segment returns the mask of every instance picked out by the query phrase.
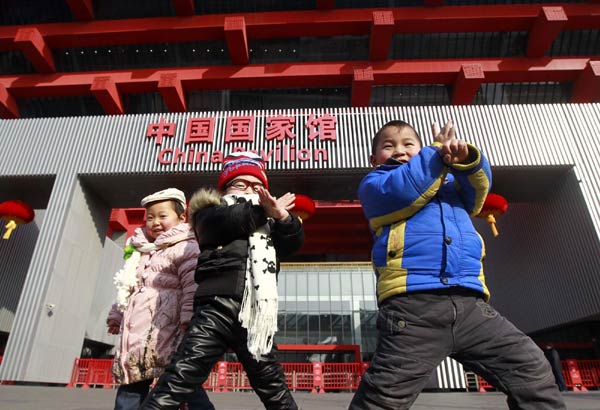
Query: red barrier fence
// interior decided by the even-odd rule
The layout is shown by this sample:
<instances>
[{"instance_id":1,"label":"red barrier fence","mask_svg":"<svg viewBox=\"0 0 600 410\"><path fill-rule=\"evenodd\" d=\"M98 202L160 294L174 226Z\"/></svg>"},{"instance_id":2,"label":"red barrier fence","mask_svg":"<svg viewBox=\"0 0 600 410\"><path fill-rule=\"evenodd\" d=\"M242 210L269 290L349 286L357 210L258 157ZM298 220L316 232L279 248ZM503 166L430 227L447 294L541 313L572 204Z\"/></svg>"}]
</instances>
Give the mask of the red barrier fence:
<instances>
[{"instance_id":1,"label":"red barrier fence","mask_svg":"<svg viewBox=\"0 0 600 410\"><path fill-rule=\"evenodd\" d=\"M600 389L600 360L565 360L561 362L562 372L565 383L570 389L576 392L586 391L589 389ZM479 383L479 391L484 392L488 389L494 389L487 381L480 377L478 377Z\"/></svg>"},{"instance_id":2,"label":"red barrier fence","mask_svg":"<svg viewBox=\"0 0 600 410\"><path fill-rule=\"evenodd\" d=\"M367 363L282 363L287 384L291 390L307 390L317 393L323 393L330 390L355 390L365 369L369 367ZM117 386L111 374L112 359L75 359L71 380L66 387L77 387L86 388L93 387L112 388ZM222 362L216 364L207 380L203 385L206 390L220 392L246 390L252 389L246 374L239 362Z\"/></svg>"},{"instance_id":3,"label":"red barrier fence","mask_svg":"<svg viewBox=\"0 0 600 410\"><path fill-rule=\"evenodd\" d=\"M586 391L590 388L595 389L600 388L600 360L568 360L564 361L561 361L562 370L565 381L568 387L573 389L573 391Z\"/></svg>"},{"instance_id":4,"label":"red barrier fence","mask_svg":"<svg viewBox=\"0 0 600 410\"><path fill-rule=\"evenodd\" d=\"M292 391L304 390L316 393L323 393L329 391L351 391L357 389L363 373L368 367L368 363L282 363L287 384ZM77 387L86 388L93 387L112 388L116 386L111 373L112 359L75 359L71 380L66 387ZM240 363L220 361L216 364L203 386L208 391L221 392L247 390L251 389L247 376ZM566 360L561 362L566 385L574 391L585 391L589 389L600 389L600 360ZM489 383L479 376L477 389L482 392L494 388Z\"/></svg>"},{"instance_id":5,"label":"red barrier fence","mask_svg":"<svg viewBox=\"0 0 600 410\"><path fill-rule=\"evenodd\" d=\"M80 387L85 389L91 386L95 387L112 388L118 384L114 382L111 370L113 359L84 359L76 358L74 364L71 379L67 386L68 387Z\"/></svg>"},{"instance_id":6,"label":"red barrier fence","mask_svg":"<svg viewBox=\"0 0 600 410\"><path fill-rule=\"evenodd\" d=\"M287 384L291 390L312 390L314 386L314 382L313 363L282 363L282 367L285 375Z\"/></svg>"},{"instance_id":7,"label":"red barrier fence","mask_svg":"<svg viewBox=\"0 0 600 410\"><path fill-rule=\"evenodd\" d=\"M489 390L493 390L494 388L492 385L483 378L480 376L478 376L478 391L481 392L485 393L486 392Z\"/></svg>"},{"instance_id":8,"label":"red barrier fence","mask_svg":"<svg viewBox=\"0 0 600 410\"><path fill-rule=\"evenodd\" d=\"M86 389L91 387L112 388L117 387L119 383L115 383L111 370L113 359L84 359L76 358L74 364L71 379L66 387L79 387ZM213 386L217 386L218 382L217 366L215 366L204 385L207 390Z\"/></svg>"}]
</instances>

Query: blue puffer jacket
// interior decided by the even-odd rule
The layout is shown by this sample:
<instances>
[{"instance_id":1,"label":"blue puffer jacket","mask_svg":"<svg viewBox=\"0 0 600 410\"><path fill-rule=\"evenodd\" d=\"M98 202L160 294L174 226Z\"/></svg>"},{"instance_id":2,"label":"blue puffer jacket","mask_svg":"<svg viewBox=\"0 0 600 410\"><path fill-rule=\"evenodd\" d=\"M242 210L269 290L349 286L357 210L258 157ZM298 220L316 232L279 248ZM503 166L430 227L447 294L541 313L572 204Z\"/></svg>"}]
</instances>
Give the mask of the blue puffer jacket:
<instances>
[{"instance_id":1,"label":"blue puffer jacket","mask_svg":"<svg viewBox=\"0 0 600 410\"><path fill-rule=\"evenodd\" d=\"M424 148L405 165L382 165L364 177L359 187L358 195L374 236L375 241L372 252L372 261L376 272L378 299L380 303L388 297L402 293L461 286L482 292L489 300L489 292L485 284L482 262L485 252L484 242L474 228L470 217L479 213L491 186L491 171L487 160L476 147L469 145L468 164L445 165L439 154L439 144Z\"/></svg>"}]
</instances>

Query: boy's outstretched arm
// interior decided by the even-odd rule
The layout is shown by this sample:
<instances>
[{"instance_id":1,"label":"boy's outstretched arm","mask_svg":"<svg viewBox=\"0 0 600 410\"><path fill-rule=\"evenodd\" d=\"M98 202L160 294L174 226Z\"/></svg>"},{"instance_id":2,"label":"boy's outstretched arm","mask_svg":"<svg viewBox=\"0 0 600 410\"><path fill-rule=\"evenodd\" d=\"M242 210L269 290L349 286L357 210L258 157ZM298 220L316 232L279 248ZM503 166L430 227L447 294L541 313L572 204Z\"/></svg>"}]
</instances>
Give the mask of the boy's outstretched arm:
<instances>
[{"instance_id":1,"label":"boy's outstretched arm","mask_svg":"<svg viewBox=\"0 0 600 410\"><path fill-rule=\"evenodd\" d=\"M371 227L375 231L381 227L410 217L421 209L435 196L444 180L447 168L440 159L438 147L434 146L425 147L405 165L381 165L364 177L358 188L358 196Z\"/></svg>"},{"instance_id":2,"label":"boy's outstretched arm","mask_svg":"<svg viewBox=\"0 0 600 410\"><path fill-rule=\"evenodd\" d=\"M468 150L468 156L466 160L462 162L449 165L451 171L455 177L455 186L465 205L465 208L471 216L477 215L482 209L485 199L491 188L492 182L491 168L486 158L480 150L471 144L467 144Z\"/></svg>"},{"instance_id":3,"label":"boy's outstretched arm","mask_svg":"<svg viewBox=\"0 0 600 410\"><path fill-rule=\"evenodd\" d=\"M478 148L459 139L456 139L453 122L450 119L441 130L435 122L432 126L433 137L436 142L440 144L440 154L444 163L450 167L450 171L455 175L455 186L465 205L467 212L473 216L480 212L486 197L491 188L491 170L487 159Z\"/></svg>"}]
</instances>

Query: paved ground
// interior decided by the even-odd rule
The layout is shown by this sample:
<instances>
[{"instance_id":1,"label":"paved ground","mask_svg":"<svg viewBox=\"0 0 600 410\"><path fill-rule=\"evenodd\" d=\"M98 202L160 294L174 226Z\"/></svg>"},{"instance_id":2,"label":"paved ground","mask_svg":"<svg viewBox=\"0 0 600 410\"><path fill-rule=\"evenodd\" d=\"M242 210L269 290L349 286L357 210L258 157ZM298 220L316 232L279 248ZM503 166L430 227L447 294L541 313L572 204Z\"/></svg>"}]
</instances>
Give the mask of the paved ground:
<instances>
[{"instance_id":1,"label":"paved ground","mask_svg":"<svg viewBox=\"0 0 600 410\"><path fill-rule=\"evenodd\" d=\"M5 410L112 410L116 390L106 389L69 389L62 387L44 387L34 386L0 385L0 409ZM421 394L412 409L419 410L493 410L507 409L504 397L501 393L425 393ZM315 410L346 409L352 397L352 393L330 393L319 395L312 395L308 393L293 393L300 408L304 410ZM208 393L217 410L245 410L264 409L257 397L252 393ZM569 410L600 410L600 391L584 393L577 393L569 392L564 395Z\"/></svg>"}]
</instances>

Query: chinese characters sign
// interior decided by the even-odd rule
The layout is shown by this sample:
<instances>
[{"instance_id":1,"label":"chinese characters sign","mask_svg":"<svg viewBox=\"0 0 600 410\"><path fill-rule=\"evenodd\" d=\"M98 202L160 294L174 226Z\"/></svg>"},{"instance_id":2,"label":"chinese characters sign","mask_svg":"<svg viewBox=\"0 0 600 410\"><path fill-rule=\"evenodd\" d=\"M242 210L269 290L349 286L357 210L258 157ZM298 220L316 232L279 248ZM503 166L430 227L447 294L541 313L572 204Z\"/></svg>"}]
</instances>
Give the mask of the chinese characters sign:
<instances>
[{"instance_id":1,"label":"chinese characters sign","mask_svg":"<svg viewBox=\"0 0 600 410\"><path fill-rule=\"evenodd\" d=\"M158 122L149 124L146 131L146 139L154 139L155 145L161 147L157 157L159 163L165 165L181 164L220 163L229 152L249 150L261 155L265 161L283 162L306 161L328 161L329 152L326 145L337 142L337 118L329 114L317 115L311 114L306 118L280 115L264 118L265 128L257 131L257 122L255 116L232 116L225 118L223 131L219 133L216 119L211 117L190 118L186 121L183 147L175 148L163 148L164 142L177 135L177 122L168 122L162 117ZM306 141L310 147L299 146ZM214 146L224 147L224 150L211 148ZM252 149L258 145L263 149ZM302 133L302 137L298 138L298 132Z\"/></svg>"}]
</instances>

